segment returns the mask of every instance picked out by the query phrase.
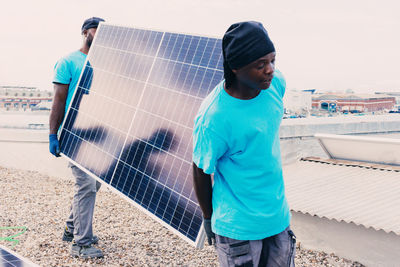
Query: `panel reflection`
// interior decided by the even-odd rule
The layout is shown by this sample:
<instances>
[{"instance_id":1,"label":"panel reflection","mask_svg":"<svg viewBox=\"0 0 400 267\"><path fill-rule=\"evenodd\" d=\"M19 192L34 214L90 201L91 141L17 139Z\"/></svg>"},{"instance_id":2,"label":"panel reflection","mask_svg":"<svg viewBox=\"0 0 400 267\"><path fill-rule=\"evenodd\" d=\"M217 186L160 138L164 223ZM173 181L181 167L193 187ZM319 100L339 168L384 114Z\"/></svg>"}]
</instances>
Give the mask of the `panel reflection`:
<instances>
[{"instance_id":1,"label":"panel reflection","mask_svg":"<svg viewBox=\"0 0 400 267\"><path fill-rule=\"evenodd\" d=\"M61 149L64 154L124 194L193 241L195 241L202 223L202 215L192 188L192 178L191 165L193 120L202 100L223 78L222 65L221 40L211 38L120 27L104 24L98 30L90 52L89 59L81 78L72 106L61 134Z\"/></svg>"}]
</instances>

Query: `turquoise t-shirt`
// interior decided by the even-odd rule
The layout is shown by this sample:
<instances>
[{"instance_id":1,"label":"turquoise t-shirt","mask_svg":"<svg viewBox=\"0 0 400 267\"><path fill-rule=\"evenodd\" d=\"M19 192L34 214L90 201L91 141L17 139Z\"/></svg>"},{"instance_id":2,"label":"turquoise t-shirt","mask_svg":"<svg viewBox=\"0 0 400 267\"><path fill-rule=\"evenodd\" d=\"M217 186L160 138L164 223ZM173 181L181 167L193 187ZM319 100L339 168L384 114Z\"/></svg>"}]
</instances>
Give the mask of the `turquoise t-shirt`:
<instances>
[{"instance_id":1,"label":"turquoise t-shirt","mask_svg":"<svg viewBox=\"0 0 400 267\"><path fill-rule=\"evenodd\" d=\"M193 162L207 174L214 174L214 182L212 196L213 213L212 218L212 229L216 234L239 240L259 240L280 233L289 225L291 216L286 198L282 172L279 133L279 128L283 114L283 104L282 100L285 90L285 81L281 73L276 70L270 87L266 90L262 90L258 96L249 100L240 100L229 95L223 88L224 81L219 84L203 101L196 117L193 136L194 140Z\"/></svg>"},{"instance_id":2,"label":"turquoise t-shirt","mask_svg":"<svg viewBox=\"0 0 400 267\"><path fill-rule=\"evenodd\" d=\"M65 108L65 114L66 114L72 98L77 86L86 58L86 54L85 54L78 50L78 51L73 52L66 56L60 59L56 64L54 68L54 72L53 83L67 84L69 85Z\"/></svg>"}]
</instances>

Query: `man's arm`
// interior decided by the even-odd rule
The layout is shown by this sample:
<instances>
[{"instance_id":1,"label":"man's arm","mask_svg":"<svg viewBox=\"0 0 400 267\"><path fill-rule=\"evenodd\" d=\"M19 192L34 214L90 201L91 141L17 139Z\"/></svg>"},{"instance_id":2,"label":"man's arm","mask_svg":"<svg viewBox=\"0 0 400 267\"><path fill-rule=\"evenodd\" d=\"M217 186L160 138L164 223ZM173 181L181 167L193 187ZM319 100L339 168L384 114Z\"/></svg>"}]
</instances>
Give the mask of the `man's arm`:
<instances>
[{"instance_id":1,"label":"man's arm","mask_svg":"<svg viewBox=\"0 0 400 267\"><path fill-rule=\"evenodd\" d=\"M200 206L202 210L204 219L203 224L208 241L208 244L211 245L215 242L215 235L212 230L211 224L212 208L212 186L211 175L204 173L202 169L198 168L194 162L193 165L193 179L194 189Z\"/></svg>"},{"instance_id":2,"label":"man's arm","mask_svg":"<svg viewBox=\"0 0 400 267\"><path fill-rule=\"evenodd\" d=\"M50 131L49 134L49 149L50 153L57 157L61 156L60 155L60 149L59 142L57 136L57 131L63 120L64 116L66 101L68 90L69 84L63 84L55 83L54 86L55 92L53 100L52 108L50 113L49 122Z\"/></svg>"},{"instance_id":3,"label":"man's arm","mask_svg":"<svg viewBox=\"0 0 400 267\"><path fill-rule=\"evenodd\" d=\"M64 116L66 101L66 100L68 93L68 89L69 85L68 84L64 84L54 83L54 92L55 92L49 120L50 134L57 134L59 128L63 120Z\"/></svg>"},{"instance_id":4,"label":"man's arm","mask_svg":"<svg viewBox=\"0 0 400 267\"><path fill-rule=\"evenodd\" d=\"M193 165L193 183L195 192L200 206L202 210L204 219L210 219L212 214L212 186L211 175L207 174L204 173L202 169L198 168L194 162Z\"/></svg>"}]
</instances>

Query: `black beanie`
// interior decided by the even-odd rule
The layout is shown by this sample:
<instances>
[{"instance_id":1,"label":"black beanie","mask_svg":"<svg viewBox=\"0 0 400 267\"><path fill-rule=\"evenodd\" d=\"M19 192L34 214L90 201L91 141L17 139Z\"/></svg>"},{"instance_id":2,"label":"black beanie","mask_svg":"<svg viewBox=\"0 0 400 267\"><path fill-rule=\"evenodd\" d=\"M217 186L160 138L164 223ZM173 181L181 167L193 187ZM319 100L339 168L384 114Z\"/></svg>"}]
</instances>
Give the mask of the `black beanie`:
<instances>
[{"instance_id":1,"label":"black beanie","mask_svg":"<svg viewBox=\"0 0 400 267\"><path fill-rule=\"evenodd\" d=\"M87 30L91 28L97 28L100 22L104 22L105 20L101 18L97 17L92 17L90 18L85 20L81 28L81 30L82 34L84 30Z\"/></svg>"},{"instance_id":2,"label":"black beanie","mask_svg":"<svg viewBox=\"0 0 400 267\"><path fill-rule=\"evenodd\" d=\"M270 39L266 30L261 23L253 21L246 22L241 22L230 25L223 38L222 45L224 59L231 69L238 69L265 55L275 51L274 45Z\"/></svg>"}]
</instances>

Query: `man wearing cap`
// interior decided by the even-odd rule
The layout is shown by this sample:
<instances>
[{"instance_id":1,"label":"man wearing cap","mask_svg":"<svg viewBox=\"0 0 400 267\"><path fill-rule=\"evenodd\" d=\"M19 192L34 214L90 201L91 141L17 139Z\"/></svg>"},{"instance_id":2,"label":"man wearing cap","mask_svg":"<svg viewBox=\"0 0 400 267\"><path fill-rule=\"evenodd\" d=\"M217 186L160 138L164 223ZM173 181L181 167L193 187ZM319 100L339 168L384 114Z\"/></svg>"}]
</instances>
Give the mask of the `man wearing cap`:
<instances>
[{"instance_id":1,"label":"man wearing cap","mask_svg":"<svg viewBox=\"0 0 400 267\"><path fill-rule=\"evenodd\" d=\"M283 114L283 98L285 91L285 81L281 73L275 69L275 48L262 24L257 22L242 22L231 25L225 34L222 41L224 61L224 79L203 101L195 120L193 137L194 141L193 162L194 187L204 218L203 223L209 244L215 243L220 266L247 266L290 267L294 266L295 245L295 237L290 228L290 213L285 194L282 174L279 133L279 128ZM212 187L211 174L214 174L214 183Z\"/></svg>"},{"instance_id":2,"label":"man wearing cap","mask_svg":"<svg viewBox=\"0 0 400 267\"><path fill-rule=\"evenodd\" d=\"M49 122L50 126L49 145L49 150L54 156L59 157L60 150L57 135L58 130L62 122L70 104L73 96L87 56L98 26L104 19L93 17L84 21L81 29L81 33L83 37L83 43L80 49L60 59L55 65L53 82L55 92ZM101 184L74 165L70 163L72 173L75 178L74 195L70 213L66 223L62 240L69 242L73 241L71 249L71 255L85 258L102 257L103 254L101 250L92 246L98 242L98 238L93 235L92 224L96 193L99 189Z\"/></svg>"}]
</instances>

